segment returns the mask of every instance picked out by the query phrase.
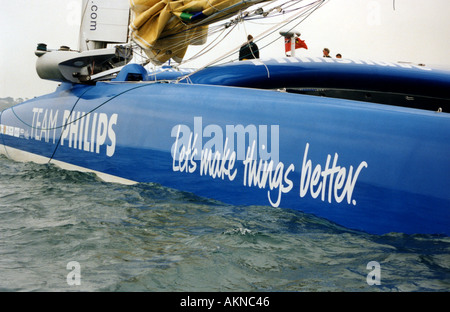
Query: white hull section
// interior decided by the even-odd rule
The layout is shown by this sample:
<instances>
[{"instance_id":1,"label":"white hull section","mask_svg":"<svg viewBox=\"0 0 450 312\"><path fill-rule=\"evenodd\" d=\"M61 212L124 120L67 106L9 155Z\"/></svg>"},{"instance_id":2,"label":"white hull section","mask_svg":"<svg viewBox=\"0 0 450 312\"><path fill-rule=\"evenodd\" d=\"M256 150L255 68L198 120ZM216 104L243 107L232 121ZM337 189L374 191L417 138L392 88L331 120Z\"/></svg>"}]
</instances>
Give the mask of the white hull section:
<instances>
[{"instance_id":1,"label":"white hull section","mask_svg":"<svg viewBox=\"0 0 450 312\"><path fill-rule=\"evenodd\" d=\"M53 159L32 153L24 151L14 148L10 147L0 144L0 154L2 154L13 160L23 162L33 162L39 164L45 164L50 163L55 165L63 169L67 170L83 172L94 173L102 180L106 182L114 183L118 183L128 185L132 185L138 183L138 182L127 179L122 178L101 172L83 167L78 166L65 162Z\"/></svg>"}]
</instances>

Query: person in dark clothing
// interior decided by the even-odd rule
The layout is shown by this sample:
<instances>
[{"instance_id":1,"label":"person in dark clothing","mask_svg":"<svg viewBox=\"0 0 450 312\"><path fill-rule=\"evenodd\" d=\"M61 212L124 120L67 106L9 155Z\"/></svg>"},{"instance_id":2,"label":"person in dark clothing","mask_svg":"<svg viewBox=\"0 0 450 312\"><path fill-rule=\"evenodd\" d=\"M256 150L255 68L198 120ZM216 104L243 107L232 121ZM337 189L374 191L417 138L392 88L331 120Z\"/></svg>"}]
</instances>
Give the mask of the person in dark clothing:
<instances>
[{"instance_id":1,"label":"person in dark clothing","mask_svg":"<svg viewBox=\"0 0 450 312\"><path fill-rule=\"evenodd\" d=\"M247 39L247 43L241 46L239 53L239 60L252 59L259 58L259 49L257 45L253 42L253 38L252 35L248 35Z\"/></svg>"}]
</instances>

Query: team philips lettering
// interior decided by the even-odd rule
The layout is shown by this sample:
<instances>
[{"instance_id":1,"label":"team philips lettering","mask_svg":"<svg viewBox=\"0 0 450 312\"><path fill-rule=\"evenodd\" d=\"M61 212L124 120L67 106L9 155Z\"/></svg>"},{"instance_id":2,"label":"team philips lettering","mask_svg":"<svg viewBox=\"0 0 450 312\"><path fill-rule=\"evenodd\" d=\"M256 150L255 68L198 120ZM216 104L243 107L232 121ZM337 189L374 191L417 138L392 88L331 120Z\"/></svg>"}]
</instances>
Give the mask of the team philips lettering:
<instances>
[{"instance_id":1,"label":"team philips lettering","mask_svg":"<svg viewBox=\"0 0 450 312\"><path fill-rule=\"evenodd\" d=\"M194 132L186 125L177 125L172 128L171 136L175 138L172 148L172 171L192 174L197 171L201 176L209 176L214 179L234 181L237 175L236 163L241 161L243 166L243 177L241 183L245 186L266 189L268 201L273 207L278 207L281 202L282 196L296 188L300 198L310 195L312 198L324 201L342 203L345 199L348 204L356 205L356 200L352 198L358 178L364 168L368 167L367 162L362 161L354 171L353 166L343 167L338 165L339 154L335 153L333 158L330 154L325 156L326 160L324 167L319 163L314 165L309 156L310 143L306 143L304 154L299 156L299 163L301 167L299 180L294 181L292 177L295 168L295 164L285 164L279 160L279 127L274 125L270 127L271 131L270 142L268 140L267 126L226 126L226 134L222 133L222 128L217 125L208 125L203 128L201 117L194 117ZM242 138L236 146L233 142L235 135ZM249 137L249 145L245 144L245 136ZM247 150L243 157L239 151ZM203 143L203 138L209 138L207 142ZM270 154L268 150L268 143L270 143Z\"/></svg>"},{"instance_id":2,"label":"team philips lettering","mask_svg":"<svg viewBox=\"0 0 450 312\"><path fill-rule=\"evenodd\" d=\"M99 154L104 152L109 158L115 154L116 138L114 127L117 123L118 118L118 114L114 113L109 116L105 113L88 113L77 111L64 110L62 114L57 110L38 108L33 108L33 117L30 138L41 141L57 143L60 133L60 145L75 149Z\"/></svg>"}]
</instances>

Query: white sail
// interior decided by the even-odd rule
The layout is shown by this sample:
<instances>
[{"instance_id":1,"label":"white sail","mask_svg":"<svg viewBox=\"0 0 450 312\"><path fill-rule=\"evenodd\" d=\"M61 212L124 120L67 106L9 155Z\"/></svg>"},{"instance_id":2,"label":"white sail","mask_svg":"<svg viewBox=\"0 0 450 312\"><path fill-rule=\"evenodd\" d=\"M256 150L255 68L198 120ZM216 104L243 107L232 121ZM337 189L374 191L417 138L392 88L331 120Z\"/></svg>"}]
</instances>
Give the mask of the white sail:
<instances>
[{"instance_id":1,"label":"white sail","mask_svg":"<svg viewBox=\"0 0 450 312\"><path fill-rule=\"evenodd\" d=\"M119 44L128 43L128 35L130 11L128 0L82 0L82 9L79 39L79 50L73 50L68 47L62 47L58 49L48 49L45 43L39 44L35 53L38 58L36 64L36 69L39 76L43 79L76 83L90 83L93 79L102 78L102 73L108 74L126 64L132 59L132 51L130 46L121 46ZM109 42L111 44L118 44L112 47L108 47Z\"/></svg>"},{"instance_id":2,"label":"white sail","mask_svg":"<svg viewBox=\"0 0 450 312\"><path fill-rule=\"evenodd\" d=\"M82 9L79 44L79 50L82 51L101 48L105 48L107 43L126 43L128 40L128 31L130 11L128 1L124 0L82 0Z\"/></svg>"}]
</instances>

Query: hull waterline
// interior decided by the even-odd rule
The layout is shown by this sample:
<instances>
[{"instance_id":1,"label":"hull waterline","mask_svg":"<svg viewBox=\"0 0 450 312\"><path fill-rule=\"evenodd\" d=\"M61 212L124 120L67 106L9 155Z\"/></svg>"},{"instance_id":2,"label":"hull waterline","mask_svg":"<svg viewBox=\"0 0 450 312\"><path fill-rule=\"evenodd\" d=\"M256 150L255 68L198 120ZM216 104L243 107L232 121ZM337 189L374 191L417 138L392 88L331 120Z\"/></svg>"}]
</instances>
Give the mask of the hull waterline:
<instances>
[{"instance_id":1,"label":"hull waterline","mask_svg":"<svg viewBox=\"0 0 450 312\"><path fill-rule=\"evenodd\" d=\"M13 159L45 163L50 162L69 169L97 172L104 180L123 183L153 182L235 205L268 205L298 210L322 217L349 228L377 234L392 232L450 235L450 198L448 192L450 177L450 116L446 113L357 101L249 88L218 85L204 81L197 84L150 82L125 82L113 81L87 85L63 84L52 94L36 98L3 111L0 116L1 132L0 151Z\"/></svg>"}]
</instances>

